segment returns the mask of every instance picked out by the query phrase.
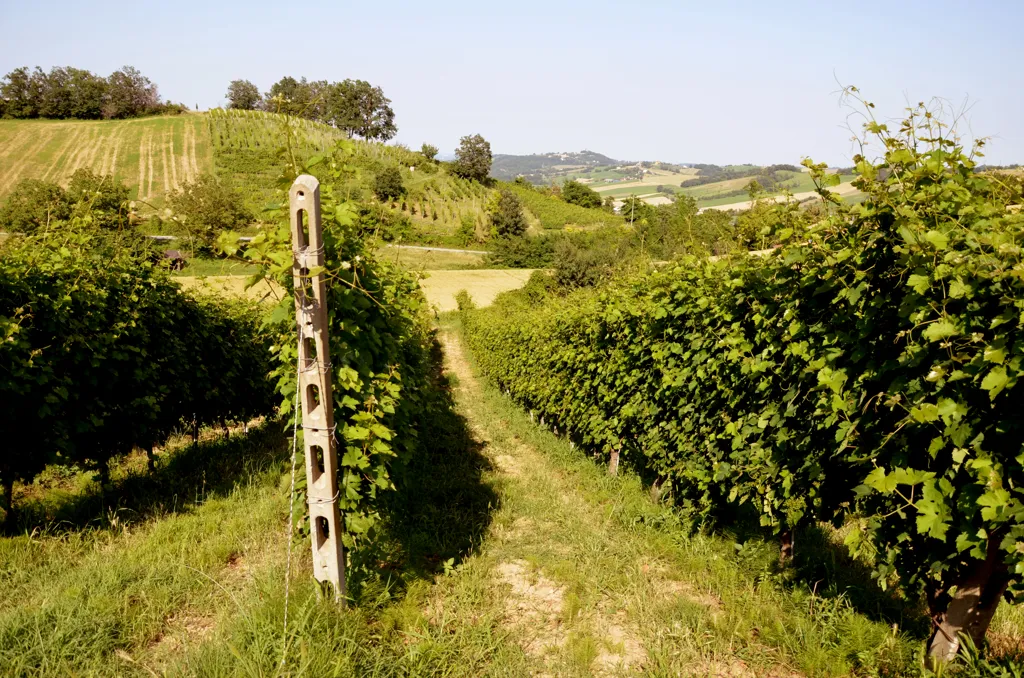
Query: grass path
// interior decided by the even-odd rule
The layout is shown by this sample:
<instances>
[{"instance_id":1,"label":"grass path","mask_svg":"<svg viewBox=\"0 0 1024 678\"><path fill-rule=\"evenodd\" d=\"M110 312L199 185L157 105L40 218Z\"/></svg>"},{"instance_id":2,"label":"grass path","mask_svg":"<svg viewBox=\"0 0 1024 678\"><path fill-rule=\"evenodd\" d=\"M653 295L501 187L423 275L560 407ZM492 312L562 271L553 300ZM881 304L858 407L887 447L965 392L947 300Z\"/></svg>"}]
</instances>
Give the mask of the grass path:
<instances>
[{"instance_id":1,"label":"grass path","mask_svg":"<svg viewBox=\"0 0 1024 678\"><path fill-rule=\"evenodd\" d=\"M818 599L819 610L830 610L816 619L814 597L776 587L764 576L763 563L752 570L737 563L733 544L719 537L686 534L672 511L653 501L635 476L613 478L552 433L532 423L504 398L477 378L454 327L448 326L443 336L447 367L455 377L457 401L501 478L502 504L478 559L498 592L502 623L524 651L535 675L789 676L850 674L856 651L869 649L873 660L905 662L909 646L883 623L872 622L831 600Z\"/></svg>"}]
</instances>

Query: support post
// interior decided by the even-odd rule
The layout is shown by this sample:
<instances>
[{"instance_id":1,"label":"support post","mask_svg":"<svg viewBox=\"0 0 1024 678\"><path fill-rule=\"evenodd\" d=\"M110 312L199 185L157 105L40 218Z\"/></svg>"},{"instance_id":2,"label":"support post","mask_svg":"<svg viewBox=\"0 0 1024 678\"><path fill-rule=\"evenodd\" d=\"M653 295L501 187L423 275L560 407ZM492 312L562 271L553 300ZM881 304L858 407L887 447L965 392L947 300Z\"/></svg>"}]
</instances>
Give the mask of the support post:
<instances>
[{"instance_id":1,"label":"support post","mask_svg":"<svg viewBox=\"0 0 1024 678\"><path fill-rule=\"evenodd\" d=\"M324 257L318 179L309 175L302 175L295 180L290 190L290 212L296 316L298 331L298 385L301 410L314 573L315 580L333 585L335 601L343 603L345 594L345 557L342 536L342 522L338 506L339 489L336 440L333 413L332 382L328 335L325 281L319 271L324 265Z\"/></svg>"}]
</instances>

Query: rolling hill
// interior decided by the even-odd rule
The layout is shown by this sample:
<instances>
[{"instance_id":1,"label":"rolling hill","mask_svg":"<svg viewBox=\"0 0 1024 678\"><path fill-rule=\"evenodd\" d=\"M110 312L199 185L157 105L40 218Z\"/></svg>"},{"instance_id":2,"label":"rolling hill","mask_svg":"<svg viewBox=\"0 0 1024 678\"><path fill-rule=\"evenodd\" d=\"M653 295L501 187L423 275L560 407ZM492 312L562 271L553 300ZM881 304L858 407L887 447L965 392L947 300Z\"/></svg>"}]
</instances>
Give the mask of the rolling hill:
<instances>
[{"instance_id":1,"label":"rolling hill","mask_svg":"<svg viewBox=\"0 0 1024 678\"><path fill-rule=\"evenodd\" d=\"M167 193L211 169L213 160L209 133L205 117L197 114L110 121L0 120L0 197L7 195L19 181L26 178L43 179L65 184L76 170L86 167L100 174L114 174L134 189L133 198L161 207Z\"/></svg>"}]
</instances>

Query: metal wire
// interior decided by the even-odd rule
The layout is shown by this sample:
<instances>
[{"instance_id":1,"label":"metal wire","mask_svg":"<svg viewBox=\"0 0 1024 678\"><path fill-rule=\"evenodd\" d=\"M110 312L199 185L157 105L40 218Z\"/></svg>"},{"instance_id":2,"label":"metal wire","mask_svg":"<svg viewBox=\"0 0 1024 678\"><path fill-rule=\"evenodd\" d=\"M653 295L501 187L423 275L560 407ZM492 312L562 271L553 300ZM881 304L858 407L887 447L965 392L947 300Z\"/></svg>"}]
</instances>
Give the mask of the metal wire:
<instances>
[{"instance_id":1,"label":"metal wire","mask_svg":"<svg viewBox=\"0 0 1024 678\"><path fill-rule=\"evenodd\" d=\"M294 511L297 441L297 436L299 417L299 389L300 371L297 359L296 392L293 413L293 446L291 460L291 486L289 496L289 513L288 530L286 546L286 568L283 637L283 644L280 668L285 666L288 648L288 637L287 633L290 590L291 555L294 525Z\"/></svg>"}]
</instances>

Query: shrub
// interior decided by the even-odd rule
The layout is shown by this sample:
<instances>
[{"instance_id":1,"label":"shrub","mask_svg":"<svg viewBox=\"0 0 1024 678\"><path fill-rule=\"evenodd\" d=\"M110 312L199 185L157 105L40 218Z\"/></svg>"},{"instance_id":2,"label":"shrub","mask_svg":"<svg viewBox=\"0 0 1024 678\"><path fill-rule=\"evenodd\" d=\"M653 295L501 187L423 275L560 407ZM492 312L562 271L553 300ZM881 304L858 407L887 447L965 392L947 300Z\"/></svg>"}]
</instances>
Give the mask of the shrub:
<instances>
[{"instance_id":1,"label":"shrub","mask_svg":"<svg viewBox=\"0 0 1024 678\"><path fill-rule=\"evenodd\" d=\"M374 183L374 192L378 199L382 201L388 201L395 200L405 194L405 188L402 181L401 173L397 167L393 165L388 165L383 168L377 173Z\"/></svg>"},{"instance_id":2,"label":"shrub","mask_svg":"<svg viewBox=\"0 0 1024 678\"><path fill-rule=\"evenodd\" d=\"M88 169L83 168L76 171L72 175L67 193L68 199L74 206L75 213L84 216L88 215L97 227L109 229L118 228L128 224L130 189L111 175L99 175Z\"/></svg>"},{"instance_id":3,"label":"shrub","mask_svg":"<svg viewBox=\"0 0 1024 678\"><path fill-rule=\"evenodd\" d=\"M56 221L66 220L71 214L71 204L65 191L58 184L34 179L25 179L18 183L0 207L0 227L7 231L23 233L31 233Z\"/></svg>"},{"instance_id":4,"label":"shrub","mask_svg":"<svg viewBox=\"0 0 1024 678\"><path fill-rule=\"evenodd\" d=\"M247 225L252 219L252 215L245 206L241 195L231 187L220 182L211 175L203 174L195 181L184 185L169 196L169 202L176 218L186 229L195 247L201 249L210 249L220 233Z\"/></svg>"}]
</instances>

